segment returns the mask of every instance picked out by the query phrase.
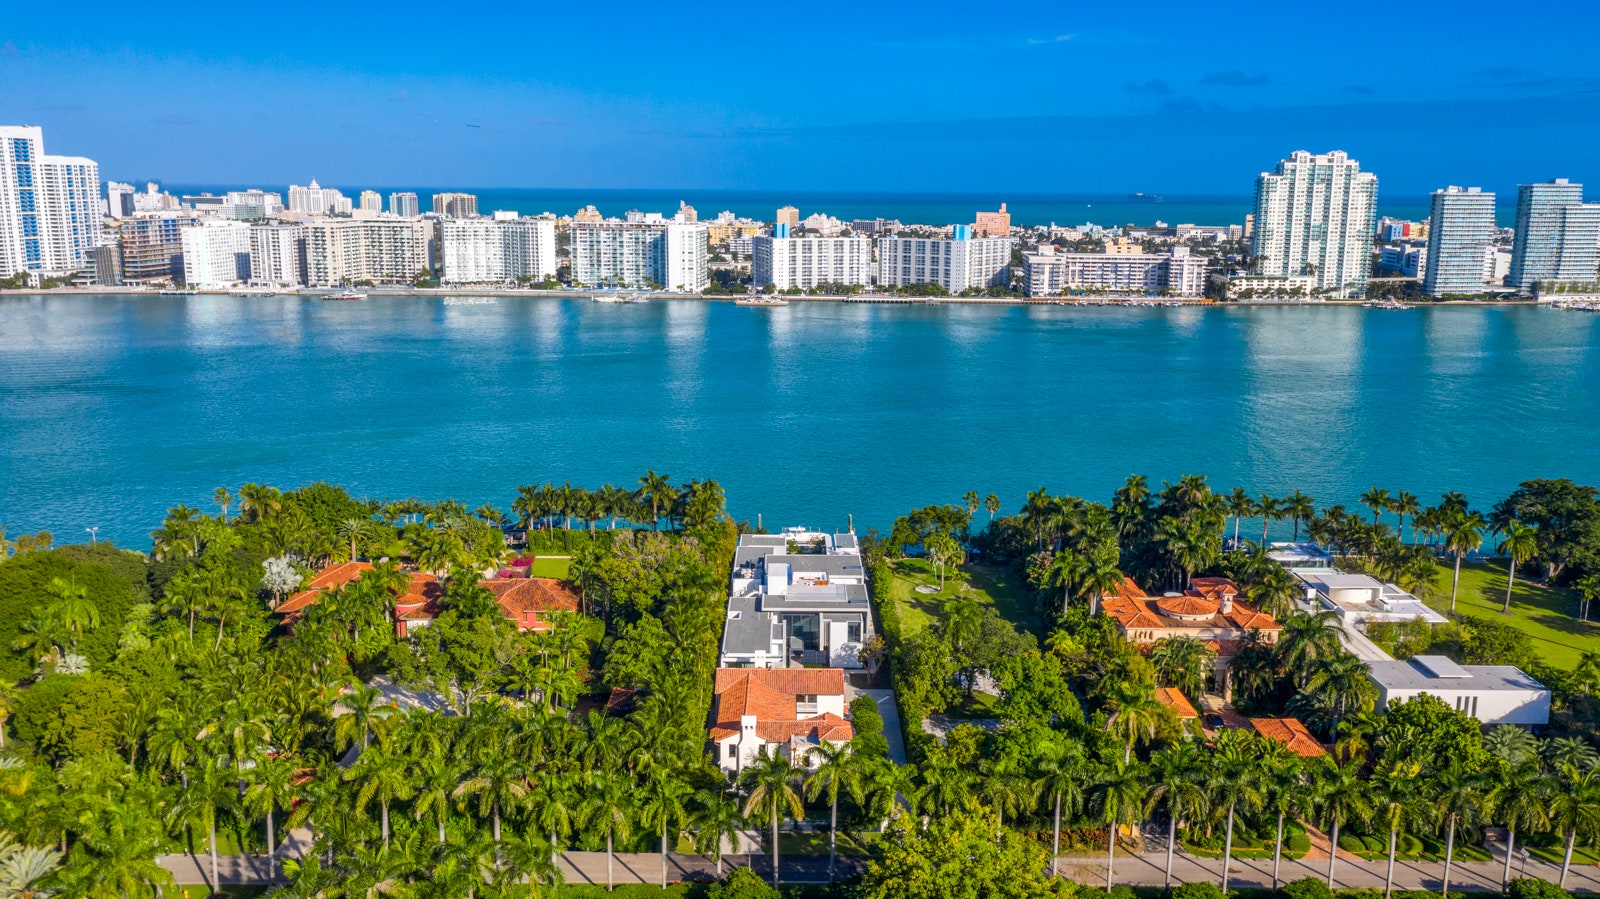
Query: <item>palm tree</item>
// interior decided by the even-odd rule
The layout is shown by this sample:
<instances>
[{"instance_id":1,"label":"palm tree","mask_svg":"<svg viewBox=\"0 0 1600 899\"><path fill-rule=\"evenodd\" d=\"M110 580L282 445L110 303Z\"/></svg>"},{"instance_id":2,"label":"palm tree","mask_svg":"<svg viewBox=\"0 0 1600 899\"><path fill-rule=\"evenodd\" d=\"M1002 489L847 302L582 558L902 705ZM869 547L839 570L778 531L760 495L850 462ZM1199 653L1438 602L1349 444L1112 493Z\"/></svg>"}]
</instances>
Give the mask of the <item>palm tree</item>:
<instances>
[{"instance_id":1,"label":"palm tree","mask_svg":"<svg viewBox=\"0 0 1600 899\"><path fill-rule=\"evenodd\" d=\"M471 770L471 775L461 782L451 794L459 803L472 796L478 797L478 815L491 815L492 837L496 843L501 842L502 818L509 810L521 805L528 794L528 784L518 764L498 751L499 747L492 745L494 740L489 740L490 745L483 747L481 757Z\"/></svg>"},{"instance_id":2,"label":"palm tree","mask_svg":"<svg viewBox=\"0 0 1600 899\"><path fill-rule=\"evenodd\" d=\"M648 827L659 828L661 885L665 888L668 875L668 833L675 825L681 827L689 817L686 802L691 793L691 788L672 771L666 768L658 768L651 773L645 785L645 801L640 810L641 823Z\"/></svg>"},{"instance_id":3,"label":"palm tree","mask_svg":"<svg viewBox=\"0 0 1600 899\"><path fill-rule=\"evenodd\" d=\"M1149 657L1163 686L1175 687L1190 697L1202 694L1209 673L1212 669L1216 653L1200 641L1190 637L1172 637L1160 640L1150 649Z\"/></svg>"},{"instance_id":4,"label":"palm tree","mask_svg":"<svg viewBox=\"0 0 1600 899\"><path fill-rule=\"evenodd\" d=\"M652 470L647 470L647 474L639 478L640 489L639 494L642 500L648 504L651 514L653 530L659 530L659 521L663 509L670 509L676 498L676 494L671 485L669 477L663 474L658 474Z\"/></svg>"},{"instance_id":5,"label":"palm tree","mask_svg":"<svg viewBox=\"0 0 1600 899\"><path fill-rule=\"evenodd\" d=\"M386 851L390 844L390 807L393 802L410 798L414 790L410 776L398 759L389 754L382 746L365 749L358 760L345 775L344 779L358 784L355 800L357 808L365 809L375 798L379 804L383 845Z\"/></svg>"},{"instance_id":6,"label":"palm tree","mask_svg":"<svg viewBox=\"0 0 1600 899\"><path fill-rule=\"evenodd\" d=\"M386 734L398 711L392 701L387 700L381 689L355 681L350 684L338 701L338 708L346 713L334 715L334 738L342 747L348 748L359 738L363 752L369 747L373 737Z\"/></svg>"},{"instance_id":7,"label":"palm tree","mask_svg":"<svg viewBox=\"0 0 1600 899\"><path fill-rule=\"evenodd\" d=\"M1293 541L1299 543L1301 524L1315 516L1315 503L1312 497L1304 494L1297 489L1283 500L1282 512L1292 519L1294 527Z\"/></svg>"},{"instance_id":8,"label":"palm tree","mask_svg":"<svg viewBox=\"0 0 1600 899\"><path fill-rule=\"evenodd\" d=\"M1509 767L1488 794L1487 803L1495 818L1507 827L1508 835L1502 887L1506 888L1510 883L1511 860L1515 852L1516 835L1518 830L1537 832L1549 822L1551 783L1539 769L1535 761Z\"/></svg>"},{"instance_id":9,"label":"palm tree","mask_svg":"<svg viewBox=\"0 0 1600 899\"><path fill-rule=\"evenodd\" d=\"M1168 747L1155 754L1151 760L1151 769L1154 776L1148 798L1147 813L1154 815L1159 808L1169 818L1169 826L1164 887L1171 888L1173 859L1177 836L1177 827L1180 821L1196 818L1207 813L1209 809L1209 798L1199 779L1205 765L1205 761L1196 743L1185 741Z\"/></svg>"},{"instance_id":10,"label":"palm tree","mask_svg":"<svg viewBox=\"0 0 1600 899\"><path fill-rule=\"evenodd\" d=\"M1307 683L1305 694L1324 702L1333 713L1332 724L1336 729L1340 719L1352 712L1365 712L1371 710L1377 692L1368 675L1369 671L1365 663L1348 651L1340 654L1322 663Z\"/></svg>"},{"instance_id":11,"label":"palm tree","mask_svg":"<svg viewBox=\"0 0 1600 899\"><path fill-rule=\"evenodd\" d=\"M1600 774L1592 767L1581 769L1567 762L1561 766L1562 789L1556 790L1551 800L1550 816L1552 823L1565 833L1566 839L1559 884L1564 890L1577 838L1581 835L1592 837L1600 830Z\"/></svg>"},{"instance_id":12,"label":"palm tree","mask_svg":"<svg viewBox=\"0 0 1600 899\"><path fill-rule=\"evenodd\" d=\"M1267 741L1258 746L1259 755L1258 764L1263 770L1263 785L1264 803L1276 814L1276 827L1273 860L1273 873L1274 889L1278 888L1284 833L1286 820L1301 813L1307 797L1303 768L1304 759L1290 750L1286 744L1276 741Z\"/></svg>"},{"instance_id":13,"label":"palm tree","mask_svg":"<svg viewBox=\"0 0 1600 899\"><path fill-rule=\"evenodd\" d=\"M939 590L944 590L946 567L959 562L963 554L960 545L949 535L941 533L930 536L923 544L930 562L939 574Z\"/></svg>"},{"instance_id":14,"label":"palm tree","mask_svg":"<svg viewBox=\"0 0 1600 899\"><path fill-rule=\"evenodd\" d=\"M742 813L748 817L769 817L771 823L773 871L773 884L779 883L779 858L778 829L781 817L798 817L803 814L803 803L792 785L800 771L788 758L776 753L770 755L764 745L755 758L745 770L742 777L749 790Z\"/></svg>"},{"instance_id":15,"label":"palm tree","mask_svg":"<svg viewBox=\"0 0 1600 899\"><path fill-rule=\"evenodd\" d=\"M1256 510L1255 502L1243 487L1236 487L1225 498L1227 512L1234 518L1233 535L1233 545L1237 546L1239 542L1239 530L1243 518L1254 515Z\"/></svg>"},{"instance_id":16,"label":"palm tree","mask_svg":"<svg viewBox=\"0 0 1600 899\"><path fill-rule=\"evenodd\" d=\"M55 617L75 640L86 631L99 626L99 614L97 605L88 598L88 587L60 577L52 577L44 591L56 599L52 606Z\"/></svg>"},{"instance_id":17,"label":"palm tree","mask_svg":"<svg viewBox=\"0 0 1600 899\"><path fill-rule=\"evenodd\" d=\"M993 493L989 493L984 500L984 508L988 512L991 525L995 515L1000 511L1001 505L1000 497Z\"/></svg>"},{"instance_id":18,"label":"palm tree","mask_svg":"<svg viewBox=\"0 0 1600 899\"><path fill-rule=\"evenodd\" d=\"M267 853L270 859L277 850L275 823L277 809L289 807L294 802L296 766L287 756L269 759L258 759L249 773L251 781L244 798L248 807L265 815ZM271 869L276 877L276 865L270 865Z\"/></svg>"},{"instance_id":19,"label":"palm tree","mask_svg":"<svg viewBox=\"0 0 1600 899\"><path fill-rule=\"evenodd\" d=\"M1281 518L1282 508L1280 501L1263 492L1256 503L1257 513L1262 516L1263 530L1260 545L1264 549L1267 545L1267 540L1270 523Z\"/></svg>"},{"instance_id":20,"label":"palm tree","mask_svg":"<svg viewBox=\"0 0 1600 899\"><path fill-rule=\"evenodd\" d=\"M1125 761L1113 763L1103 768L1094 783L1101 821L1109 826L1108 857L1106 877L1107 891L1111 890L1114 862L1114 851L1120 827L1137 825L1142 818L1147 792L1138 766L1131 766Z\"/></svg>"},{"instance_id":21,"label":"palm tree","mask_svg":"<svg viewBox=\"0 0 1600 899\"><path fill-rule=\"evenodd\" d=\"M1447 833L1446 850L1440 895L1447 898L1453 857L1454 842L1458 826L1474 824L1484 805L1483 783L1475 768L1470 767L1459 758L1453 758L1448 766L1434 773L1430 779L1432 798L1435 815L1445 819Z\"/></svg>"},{"instance_id":22,"label":"palm tree","mask_svg":"<svg viewBox=\"0 0 1600 899\"><path fill-rule=\"evenodd\" d=\"M1369 785L1358 775L1365 760L1353 759L1340 764L1325 756L1326 762L1316 782L1316 803L1332 825L1330 836L1330 857L1327 878L1328 887L1333 888L1338 849L1338 837L1341 824L1348 822L1364 822L1372 813Z\"/></svg>"},{"instance_id":23,"label":"palm tree","mask_svg":"<svg viewBox=\"0 0 1600 899\"><path fill-rule=\"evenodd\" d=\"M219 487L214 491L213 500L221 508L221 516L224 521L227 519L229 508L234 503L235 499L226 487Z\"/></svg>"},{"instance_id":24,"label":"palm tree","mask_svg":"<svg viewBox=\"0 0 1600 899\"><path fill-rule=\"evenodd\" d=\"M431 814L435 820L438 844L443 845L446 841L446 824L453 793L459 785L465 768L462 764L440 752L419 752L419 747L411 746L411 752L416 761L417 784L412 806L413 817L419 821Z\"/></svg>"},{"instance_id":25,"label":"palm tree","mask_svg":"<svg viewBox=\"0 0 1600 899\"><path fill-rule=\"evenodd\" d=\"M357 558L358 542L363 543L370 539L371 531L371 519L349 518L340 522L337 532L338 537L349 544L349 562L355 562Z\"/></svg>"},{"instance_id":26,"label":"palm tree","mask_svg":"<svg viewBox=\"0 0 1600 899\"><path fill-rule=\"evenodd\" d=\"M1106 730L1123 738L1125 751L1123 761L1125 765L1131 763L1131 755L1135 742L1153 740L1167 714L1164 706L1154 698L1152 687L1146 684L1126 683L1114 687L1114 694L1109 704L1114 710L1106 723Z\"/></svg>"},{"instance_id":27,"label":"palm tree","mask_svg":"<svg viewBox=\"0 0 1600 899\"><path fill-rule=\"evenodd\" d=\"M1510 614L1516 565L1533 557L1538 551L1535 529L1515 520L1509 520L1500 529L1503 538L1496 550L1508 559L1508 585L1502 614Z\"/></svg>"},{"instance_id":28,"label":"palm tree","mask_svg":"<svg viewBox=\"0 0 1600 899\"><path fill-rule=\"evenodd\" d=\"M723 871L723 844L731 842L736 851L738 847L737 839L746 822L736 798L724 791L701 790L696 795L696 803L691 820L696 827L696 851L712 856L715 860L717 877L721 879Z\"/></svg>"},{"instance_id":29,"label":"palm tree","mask_svg":"<svg viewBox=\"0 0 1600 899\"><path fill-rule=\"evenodd\" d=\"M1240 812L1248 813L1259 807L1263 798L1260 775L1253 758L1252 736L1242 731L1227 730L1219 737L1217 751L1207 780L1212 803L1215 808L1226 808L1226 829L1222 876L1222 890L1227 892L1230 877L1232 841L1236 815Z\"/></svg>"},{"instance_id":30,"label":"palm tree","mask_svg":"<svg viewBox=\"0 0 1600 899\"><path fill-rule=\"evenodd\" d=\"M607 892L614 890L613 868L614 852L614 841L617 837L627 841L631 834L631 822L630 813L634 807L631 791L631 782L619 775L603 771L596 774L588 784L585 820L588 825L597 824L604 828L606 839Z\"/></svg>"},{"instance_id":31,"label":"palm tree","mask_svg":"<svg viewBox=\"0 0 1600 899\"><path fill-rule=\"evenodd\" d=\"M1420 763L1411 763L1404 766L1390 768L1380 771L1375 780L1375 794L1378 800L1376 811L1389 830L1388 862L1385 886L1385 897L1391 896L1393 891L1393 879L1399 832L1417 820L1421 811L1416 792L1416 779L1420 772Z\"/></svg>"},{"instance_id":32,"label":"palm tree","mask_svg":"<svg viewBox=\"0 0 1600 899\"><path fill-rule=\"evenodd\" d=\"M1461 563L1464 555L1475 551L1482 545L1482 531L1487 525L1482 515L1476 512L1448 512L1445 521L1445 547L1447 552L1454 556L1454 568L1452 580L1450 612L1455 612Z\"/></svg>"},{"instance_id":33,"label":"palm tree","mask_svg":"<svg viewBox=\"0 0 1600 899\"><path fill-rule=\"evenodd\" d=\"M1406 516L1416 517L1422 510L1419 500L1415 495L1404 490L1398 490L1390 507L1398 516L1399 524L1397 532L1403 542ZM1413 539L1416 535L1414 525L1413 532Z\"/></svg>"},{"instance_id":34,"label":"palm tree","mask_svg":"<svg viewBox=\"0 0 1600 899\"><path fill-rule=\"evenodd\" d=\"M853 754L851 744L822 741L812 751L813 770L804 783L807 798L813 800L826 791L830 806L829 859L829 881L833 880L835 875L838 798L842 788L859 802L863 788L862 769Z\"/></svg>"},{"instance_id":35,"label":"palm tree","mask_svg":"<svg viewBox=\"0 0 1600 899\"><path fill-rule=\"evenodd\" d=\"M1083 809L1087 772L1080 744L1052 741L1045 744L1037 764L1038 782L1042 794L1053 799L1053 829L1051 863L1051 877L1059 874L1060 825L1063 807L1072 815Z\"/></svg>"},{"instance_id":36,"label":"palm tree","mask_svg":"<svg viewBox=\"0 0 1600 899\"><path fill-rule=\"evenodd\" d=\"M1359 501L1372 512L1374 526L1378 523L1381 512L1389 509L1392 501L1389 491L1373 486L1362 494Z\"/></svg>"},{"instance_id":37,"label":"palm tree","mask_svg":"<svg viewBox=\"0 0 1600 899\"><path fill-rule=\"evenodd\" d=\"M1341 636L1342 630L1338 615L1330 610L1313 613L1298 612L1285 619L1277 643L1277 655L1284 668L1295 676L1297 686L1304 687L1319 664L1344 651Z\"/></svg>"}]
</instances>

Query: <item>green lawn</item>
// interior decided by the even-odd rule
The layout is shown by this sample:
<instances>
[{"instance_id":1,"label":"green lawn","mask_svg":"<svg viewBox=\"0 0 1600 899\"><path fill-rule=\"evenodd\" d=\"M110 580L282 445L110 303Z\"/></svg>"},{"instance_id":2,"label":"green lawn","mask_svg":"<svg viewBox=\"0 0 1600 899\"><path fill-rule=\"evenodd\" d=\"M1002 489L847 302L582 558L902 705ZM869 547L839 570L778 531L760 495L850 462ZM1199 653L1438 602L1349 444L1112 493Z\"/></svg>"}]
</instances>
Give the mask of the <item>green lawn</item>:
<instances>
[{"instance_id":1,"label":"green lawn","mask_svg":"<svg viewBox=\"0 0 1600 899\"><path fill-rule=\"evenodd\" d=\"M939 579L926 559L902 559L890 564L894 574L889 593L900 609L905 636L909 637L927 626L941 614L944 603L957 597L970 597L985 605L993 606L999 614L1021 629L1039 634L1041 623L1035 613L1033 600L1017 575L1009 569L977 565L967 565L948 570L943 589L933 594L917 593L914 588L919 585L939 586Z\"/></svg>"},{"instance_id":2,"label":"green lawn","mask_svg":"<svg viewBox=\"0 0 1600 899\"><path fill-rule=\"evenodd\" d=\"M1521 565L1513 591L1512 614L1501 615L1506 589L1506 575L1504 563L1486 563L1466 563L1462 565L1456 611L1466 615L1489 618L1505 623L1528 634L1541 658L1549 664L1566 669L1573 669L1584 651L1600 651L1600 623L1579 621L1576 617L1578 598L1567 589L1545 588L1523 580L1523 573L1538 576L1538 568ZM1441 564L1436 575L1434 594L1428 604L1442 612L1449 610L1452 565Z\"/></svg>"},{"instance_id":3,"label":"green lawn","mask_svg":"<svg viewBox=\"0 0 1600 899\"><path fill-rule=\"evenodd\" d=\"M786 832L780 831L779 840L780 854L784 856L804 855L813 856L825 856L828 852L828 833L812 833ZM840 832L838 836L837 849L839 855L866 856L870 854L870 847L878 838L878 833L864 833L860 834Z\"/></svg>"},{"instance_id":4,"label":"green lawn","mask_svg":"<svg viewBox=\"0 0 1600 899\"><path fill-rule=\"evenodd\" d=\"M536 557L529 574L534 577L565 579L569 578L571 561L570 557L562 558Z\"/></svg>"}]
</instances>

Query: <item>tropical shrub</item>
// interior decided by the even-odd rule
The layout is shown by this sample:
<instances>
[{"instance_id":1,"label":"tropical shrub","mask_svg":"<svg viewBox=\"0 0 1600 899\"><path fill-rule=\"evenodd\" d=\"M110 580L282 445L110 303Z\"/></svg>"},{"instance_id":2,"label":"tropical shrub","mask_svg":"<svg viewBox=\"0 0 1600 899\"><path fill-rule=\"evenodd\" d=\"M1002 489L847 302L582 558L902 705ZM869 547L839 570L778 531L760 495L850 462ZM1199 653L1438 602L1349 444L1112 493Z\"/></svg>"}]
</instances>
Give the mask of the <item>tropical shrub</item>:
<instances>
[{"instance_id":1,"label":"tropical shrub","mask_svg":"<svg viewBox=\"0 0 1600 899\"><path fill-rule=\"evenodd\" d=\"M1572 894L1556 884L1538 878L1520 878L1510 881L1506 893L1507 899L1571 899Z\"/></svg>"},{"instance_id":2,"label":"tropical shrub","mask_svg":"<svg viewBox=\"0 0 1600 899\"><path fill-rule=\"evenodd\" d=\"M1283 899L1333 899L1333 891L1323 880L1312 877L1307 877L1286 884L1279 890Z\"/></svg>"}]
</instances>

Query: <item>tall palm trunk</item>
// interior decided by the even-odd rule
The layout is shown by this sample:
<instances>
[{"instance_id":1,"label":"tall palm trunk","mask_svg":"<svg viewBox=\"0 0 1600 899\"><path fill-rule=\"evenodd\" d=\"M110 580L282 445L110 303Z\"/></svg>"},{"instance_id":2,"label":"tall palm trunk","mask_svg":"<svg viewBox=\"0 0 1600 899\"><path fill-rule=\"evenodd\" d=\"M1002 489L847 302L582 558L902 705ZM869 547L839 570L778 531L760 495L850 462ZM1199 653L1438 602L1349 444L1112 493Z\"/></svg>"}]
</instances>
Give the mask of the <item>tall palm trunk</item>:
<instances>
[{"instance_id":1,"label":"tall palm trunk","mask_svg":"<svg viewBox=\"0 0 1600 899\"><path fill-rule=\"evenodd\" d=\"M1339 817L1336 815L1333 820L1333 826L1330 838L1331 842L1330 849L1330 857L1327 878L1327 882L1330 889L1333 887L1335 866L1337 858L1338 846L1338 836L1340 824Z\"/></svg>"},{"instance_id":2,"label":"tall palm trunk","mask_svg":"<svg viewBox=\"0 0 1600 899\"><path fill-rule=\"evenodd\" d=\"M498 844L501 839L501 820L498 807L498 801L492 803L492 830L493 840Z\"/></svg>"},{"instance_id":3,"label":"tall palm trunk","mask_svg":"<svg viewBox=\"0 0 1600 899\"><path fill-rule=\"evenodd\" d=\"M1508 583L1505 600L1502 610L1502 614L1509 614L1511 605L1516 561L1514 556L1508 560Z\"/></svg>"},{"instance_id":4,"label":"tall palm trunk","mask_svg":"<svg viewBox=\"0 0 1600 899\"><path fill-rule=\"evenodd\" d=\"M1164 886L1167 890L1171 888L1173 859L1176 839L1176 831L1177 817L1174 813L1169 819L1169 827Z\"/></svg>"},{"instance_id":5,"label":"tall palm trunk","mask_svg":"<svg viewBox=\"0 0 1600 899\"><path fill-rule=\"evenodd\" d=\"M1112 888L1114 861L1114 851L1118 827L1116 823L1111 823L1108 841L1108 859L1106 877L1106 889L1109 894Z\"/></svg>"},{"instance_id":6,"label":"tall palm trunk","mask_svg":"<svg viewBox=\"0 0 1600 899\"><path fill-rule=\"evenodd\" d=\"M445 820L442 812L436 817L438 842L441 846L446 842L445 829Z\"/></svg>"},{"instance_id":7,"label":"tall palm trunk","mask_svg":"<svg viewBox=\"0 0 1600 899\"><path fill-rule=\"evenodd\" d=\"M1451 866L1453 859L1453 846L1456 823L1456 816L1453 812L1449 817L1447 829L1447 846L1441 888L1441 899L1448 899L1448 889L1450 881Z\"/></svg>"},{"instance_id":8,"label":"tall palm trunk","mask_svg":"<svg viewBox=\"0 0 1600 899\"><path fill-rule=\"evenodd\" d=\"M1051 863L1051 876L1055 878L1058 874L1059 840L1060 832L1061 794L1057 792L1055 799L1053 822L1053 833Z\"/></svg>"},{"instance_id":9,"label":"tall palm trunk","mask_svg":"<svg viewBox=\"0 0 1600 899\"><path fill-rule=\"evenodd\" d=\"M1511 826L1508 830L1508 838L1505 865L1504 866L1502 889L1507 888L1510 880L1511 862L1515 849L1515 828Z\"/></svg>"},{"instance_id":10,"label":"tall palm trunk","mask_svg":"<svg viewBox=\"0 0 1600 899\"><path fill-rule=\"evenodd\" d=\"M1574 828L1568 832L1563 861L1558 885L1565 890L1565 882L1567 878L1570 867L1575 845L1576 835L1576 829Z\"/></svg>"},{"instance_id":11,"label":"tall palm trunk","mask_svg":"<svg viewBox=\"0 0 1600 899\"><path fill-rule=\"evenodd\" d=\"M667 885L667 823L665 814L664 813L661 840L661 886L664 891Z\"/></svg>"},{"instance_id":12,"label":"tall palm trunk","mask_svg":"<svg viewBox=\"0 0 1600 899\"><path fill-rule=\"evenodd\" d=\"M1391 896L1393 891L1393 879L1397 845L1397 828L1392 825L1389 840L1389 850L1387 871L1386 876L1385 897Z\"/></svg>"},{"instance_id":13,"label":"tall palm trunk","mask_svg":"<svg viewBox=\"0 0 1600 899\"><path fill-rule=\"evenodd\" d=\"M613 831L612 827L608 826L606 836L607 872L607 891L611 893L614 889L613 868Z\"/></svg>"},{"instance_id":14,"label":"tall palm trunk","mask_svg":"<svg viewBox=\"0 0 1600 899\"><path fill-rule=\"evenodd\" d=\"M213 892L221 893L218 868L218 858L216 824L217 809L213 807L209 822L209 844L211 875Z\"/></svg>"},{"instance_id":15,"label":"tall palm trunk","mask_svg":"<svg viewBox=\"0 0 1600 899\"><path fill-rule=\"evenodd\" d=\"M274 858L276 851L274 809L269 805L266 815L266 829L269 870L274 881L276 880L276 869Z\"/></svg>"},{"instance_id":16,"label":"tall palm trunk","mask_svg":"<svg viewBox=\"0 0 1600 899\"><path fill-rule=\"evenodd\" d=\"M384 848L387 852L390 843L389 806L387 801L381 802L381 825Z\"/></svg>"},{"instance_id":17,"label":"tall palm trunk","mask_svg":"<svg viewBox=\"0 0 1600 899\"><path fill-rule=\"evenodd\" d=\"M772 845L773 867L773 883L776 887L779 882L779 858L778 829L779 817L777 808L775 804L772 815Z\"/></svg>"},{"instance_id":18,"label":"tall palm trunk","mask_svg":"<svg viewBox=\"0 0 1600 899\"><path fill-rule=\"evenodd\" d=\"M1456 603L1459 581L1459 575L1462 558L1462 554L1458 551L1455 555L1454 569L1452 585L1450 611L1454 614L1456 607Z\"/></svg>"},{"instance_id":19,"label":"tall palm trunk","mask_svg":"<svg viewBox=\"0 0 1600 899\"><path fill-rule=\"evenodd\" d=\"M1234 815L1235 803L1230 803L1229 807L1225 840L1224 861L1221 886L1223 893L1227 893L1230 878L1231 860L1231 848L1234 825Z\"/></svg>"},{"instance_id":20,"label":"tall palm trunk","mask_svg":"<svg viewBox=\"0 0 1600 899\"><path fill-rule=\"evenodd\" d=\"M837 790L832 795L830 818L830 848L828 874L829 882L833 882L835 878L837 821Z\"/></svg>"},{"instance_id":21,"label":"tall palm trunk","mask_svg":"<svg viewBox=\"0 0 1600 899\"><path fill-rule=\"evenodd\" d=\"M1280 883L1279 877L1285 818L1285 814L1280 810L1277 819L1277 826L1274 853L1273 872L1273 889L1278 890Z\"/></svg>"}]
</instances>

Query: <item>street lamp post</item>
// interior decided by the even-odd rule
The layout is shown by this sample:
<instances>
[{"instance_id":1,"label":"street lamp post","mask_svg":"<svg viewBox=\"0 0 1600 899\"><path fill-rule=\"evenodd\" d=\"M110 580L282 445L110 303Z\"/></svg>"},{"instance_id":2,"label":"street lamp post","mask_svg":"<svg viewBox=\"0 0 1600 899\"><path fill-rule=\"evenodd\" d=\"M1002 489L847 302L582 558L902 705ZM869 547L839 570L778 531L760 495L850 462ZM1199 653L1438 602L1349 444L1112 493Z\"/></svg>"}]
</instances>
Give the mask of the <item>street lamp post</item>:
<instances>
[{"instance_id":1,"label":"street lamp post","mask_svg":"<svg viewBox=\"0 0 1600 899\"><path fill-rule=\"evenodd\" d=\"M97 543L97 536L98 526L93 527L86 527L85 530L91 534L91 544Z\"/></svg>"}]
</instances>

